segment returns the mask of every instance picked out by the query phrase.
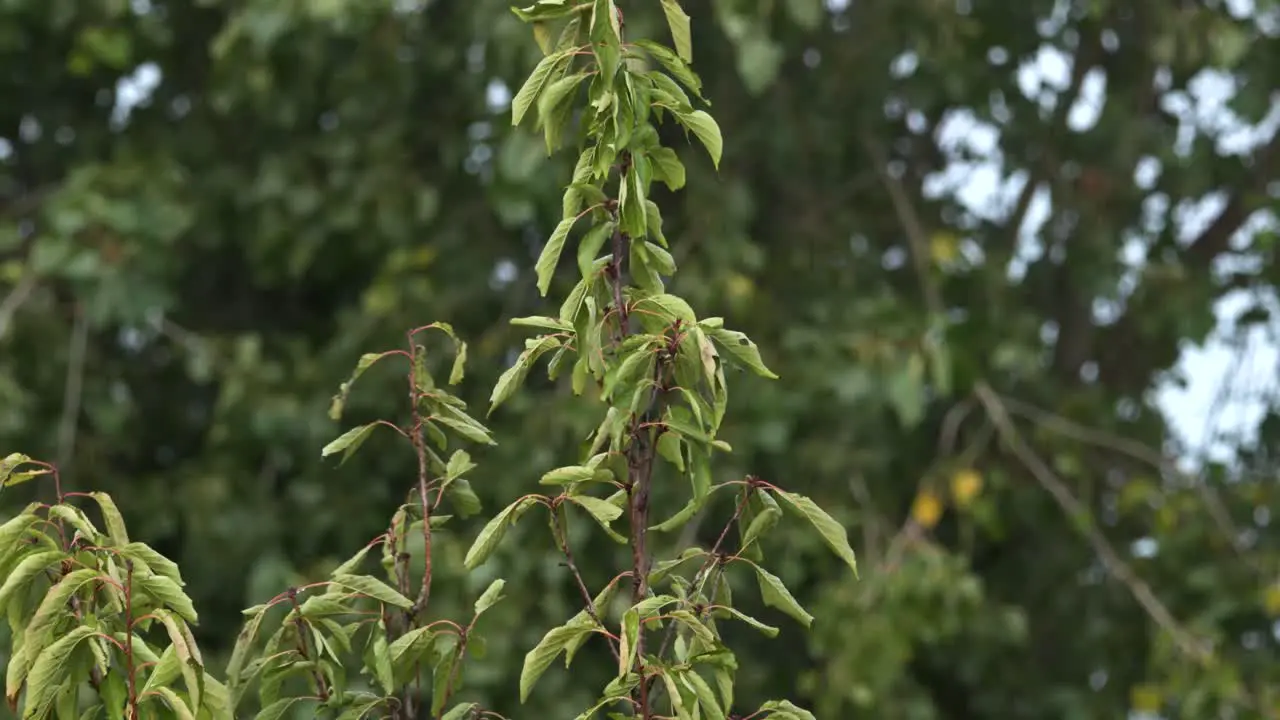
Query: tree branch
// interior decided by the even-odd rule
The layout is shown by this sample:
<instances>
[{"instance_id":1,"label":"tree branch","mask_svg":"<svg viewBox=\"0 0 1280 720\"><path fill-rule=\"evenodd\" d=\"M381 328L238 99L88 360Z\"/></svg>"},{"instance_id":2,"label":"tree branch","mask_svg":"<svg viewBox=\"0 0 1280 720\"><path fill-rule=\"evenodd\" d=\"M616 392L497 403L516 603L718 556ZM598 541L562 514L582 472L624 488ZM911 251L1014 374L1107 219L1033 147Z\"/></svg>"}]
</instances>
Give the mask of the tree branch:
<instances>
[{"instance_id":1,"label":"tree branch","mask_svg":"<svg viewBox=\"0 0 1280 720\"><path fill-rule=\"evenodd\" d=\"M887 155L876 141L868 134L864 133L861 138L861 142L876 168L881 181L891 200L892 205L905 234L926 309L933 316L941 316L945 309L929 264L930 257L928 236L922 221L901 181L889 172Z\"/></svg>"},{"instance_id":2,"label":"tree branch","mask_svg":"<svg viewBox=\"0 0 1280 720\"><path fill-rule=\"evenodd\" d=\"M1169 633L1175 643L1184 653L1200 662L1208 661L1212 656L1212 648L1206 641L1191 634L1179 624L1165 605L1155 595L1150 586L1135 573L1120 557L1100 531L1091 525L1085 525L1082 530L1091 546L1111 575L1127 587L1134 598L1158 626ZM1054 499L1065 514L1072 518L1089 517L1088 508L1072 494L1068 487L1024 440L1013 424L1007 409L989 385L980 381L975 387L975 394L1000 434L1003 441L1033 477Z\"/></svg>"}]
</instances>

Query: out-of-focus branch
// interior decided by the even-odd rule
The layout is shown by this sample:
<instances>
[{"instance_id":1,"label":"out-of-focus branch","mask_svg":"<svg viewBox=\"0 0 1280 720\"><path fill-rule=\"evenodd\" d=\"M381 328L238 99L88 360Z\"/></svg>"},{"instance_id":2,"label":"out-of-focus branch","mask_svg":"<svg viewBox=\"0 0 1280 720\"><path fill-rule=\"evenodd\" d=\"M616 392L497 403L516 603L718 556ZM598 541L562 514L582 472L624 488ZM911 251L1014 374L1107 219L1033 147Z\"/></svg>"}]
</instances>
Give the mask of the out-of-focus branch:
<instances>
[{"instance_id":1,"label":"out-of-focus branch","mask_svg":"<svg viewBox=\"0 0 1280 720\"><path fill-rule=\"evenodd\" d=\"M894 210L906 236L926 308L931 315L940 317L945 309L935 280L929 268L930 259L928 235L911 199L901 181L889 172L887 155L876 141L868 134L864 133L861 138L862 143L873 163L884 187L890 197Z\"/></svg>"},{"instance_id":2,"label":"out-of-focus branch","mask_svg":"<svg viewBox=\"0 0 1280 720\"><path fill-rule=\"evenodd\" d=\"M88 335L88 322L83 308L77 306L74 310L74 322L68 350L67 370L62 411L58 428L57 463L65 479L73 457L81 407L83 383Z\"/></svg>"},{"instance_id":3,"label":"out-of-focus branch","mask_svg":"<svg viewBox=\"0 0 1280 720\"><path fill-rule=\"evenodd\" d=\"M1182 626L1152 590L1119 555L1100 531L1091 525L1086 525L1083 530L1088 541L1111 575L1127 587L1134 598L1158 626L1167 632L1182 651L1198 661L1204 662L1212 658L1212 648L1206 641L1193 635ZM1073 518L1088 517L1088 509L1073 495L1068 487L1024 440L1012 422L1008 409L992 389L985 382L978 382L974 393L998 431L1004 443L1043 488L1052 496L1064 513Z\"/></svg>"},{"instance_id":4,"label":"out-of-focus branch","mask_svg":"<svg viewBox=\"0 0 1280 720\"><path fill-rule=\"evenodd\" d=\"M15 314L31 295L38 285L38 276L28 265L24 270L18 282L10 292L6 294L0 302L0 338L4 337Z\"/></svg>"},{"instance_id":5,"label":"out-of-focus branch","mask_svg":"<svg viewBox=\"0 0 1280 720\"><path fill-rule=\"evenodd\" d=\"M1115 451L1170 475L1190 479L1174 463L1157 450L1143 443L1085 426L1017 399L1001 396L1000 400L1010 413L1022 416L1051 431L1080 442ZM1237 552L1242 551L1240 531L1231 518L1227 507L1213 487L1204 482L1194 482L1215 525Z\"/></svg>"}]
</instances>

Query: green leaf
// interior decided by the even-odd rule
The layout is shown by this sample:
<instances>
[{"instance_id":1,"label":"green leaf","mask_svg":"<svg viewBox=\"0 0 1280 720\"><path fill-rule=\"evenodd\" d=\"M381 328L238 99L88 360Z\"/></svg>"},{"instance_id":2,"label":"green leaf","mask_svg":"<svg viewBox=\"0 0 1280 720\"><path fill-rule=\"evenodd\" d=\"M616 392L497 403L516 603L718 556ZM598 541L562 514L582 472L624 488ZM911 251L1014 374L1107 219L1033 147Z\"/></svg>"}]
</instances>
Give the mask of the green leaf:
<instances>
[{"instance_id":1,"label":"green leaf","mask_svg":"<svg viewBox=\"0 0 1280 720\"><path fill-rule=\"evenodd\" d=\"M634 607L624 612L620 636L618 677L623 677L634 667L639 649L640 615L638 610Z\"/></svg>"},{"instance_id":2,"label":"green leaf","mask_svg":"<svg viewBox=\"0 0 1280 720\"><path fill-rule=\"evenodd\" d=\"M181 720L195 720L195 716L190 708L187 704L172 688L166 687L157 687L152 690L153 695L150 695L143 699L144 704L148 699L157 697Z\"/></svg>"},{"instance_id":3,"label":"green leaf","mask_svg":"<svg viewBox=\"0 0 1280 720\"><path fill-rule=\"evenodd\" d=\"M0 565L2 565L7 556L22 547L20 539L27 531L37 523L41 521L40 517L29 511L34 505L0 525Z\"/></svg>"},{"instance_id":4,"label":"green leaf","mask_svg":"<svg viewBox=\"0 0 1280 720\"><path fill-rule=\"evenodd\" d=\"M484 562L497 547L508 530L530 506L537 503L537 499L533 497L523 497L506 507L486 524L466 554L463 565L469 570L473 570Z\"/></svg>"},{"instance_id":5,"label":"green leaf","mask_svg":"<svg viewBox=\"0 0 1280 720\"><path fill-rule=\"evenodd\" d=\"M97 634L97 629L86 625L81 625L72 629L41 652L37 658L27 678L27 686L24 717L43 717L52 706L63 683L67 681L72 668L70 660L73 653L81 642ZM9 695L16 700L17 695L16 688L9 688Z\"/></svg>"},{"instance_id":6,"label":"green leaf","mask_svg":"<svg viewBox=\"0 0 1280 720\"><path fill-rule=\"evenodd\" d=\"M568 466L554 469L544 474L539 482L544 485L561 485L592 480L596 475L597 471L593 468L581 466Z\"/></svg>"},{"instance_id":7,"label":"green leaf","mask_svg":"<svg viewBox=\"0 0 1280 720\"><path fill-rule=\"evenodd\" d=\"M477 617L502 599L501 593L506 581L500 578L494 580L477 600L474 606L474 612Z\"/></svg>"},{"instance_id":8,"label":"green leaf","mask_svg":"<svg viewBox=\"0 0 1280 720\"><path fill-rule=\"evenodd\" d=\"M593 266L603 247L614 231L616 224L610 221L596 225L584 235L578 245L577 258L578 267L582 277L590 277L593 273Z\"/></svg>"},{"instance_id":9,"label":"green leaf","mask_svg":"<svg viewBox=\"0 0 1280 720\"><path fill-rule=\"evenodd\" d=\"M744 561L750 563L755 571L763 600L767 605L778 609L800 622L807 627L811 626L813 618L798 602L779 578L758 565L749 561Z\"/></svg>"},{"instance_id":10,"label":"green leaf","mask_svg":"<svg viewBox=\"0 0 1280 720\"><path fill-rule=\"evenodd\" d=\"M557 318L541 316L530 316L525 317L513 318L508 322L512 325L517 326L532 327L560 332L573 332L573 324Z\"/></svg>"},{"instance_id":11,"label":"green leaf","mask_svg":"<svg viewBox=\"0 0 1280 720\"><path fill-rule=\"evenodd\" d=\"M745 548L749 546L756 540L775 526L782 515L782 511L772 499L762 491L755 490L756 496L766 507L752 518L742 536L740 547Z\"/></svg>"},{"instance_id":12,"label":"green leaf","mask_svg":"<svg viewBox=\"0 0 1280 720\"><path fill-rule=\"evenodd\" d=\"M547 243L543 248L536 263L537 286L541 295L545 297L549 289L550 283L561 255L569 232L577 221L577 216L560 220Z\"/></svg>"},{"instance_id":13,"label":"green leaf","mask_svg":"<svg viewBox=\"0 0 1280 720\"><path fill-rule=\"evenodd\" d=\"M744 333L718 328L703 328L703 331L732 356L736 360L749 368L758 375L771 379L778 379L777 375L767 368L763 362L757 345L748 338Z\"/></svg>"},{"instance_id":14,"label":"green leaf","mask_svg":"<svg viewBox=\"0 0 1280 720\"><path fill-rule=\"evenodd\" d=\"M487 429L475 422L468 422L457 416L443 415L432 416L431 421L444 425L457 432L468 440L488 445L497 445L495 441Z\"/></svg>"},{"instance_id":15,"label":"green leaf","mask_svg":"<svg viewBox=\"0 0 1280 720\"><path fill-rule=\"evenodd\" d=\"M714 165L718 170L723 148L723 140L720 128L714 119L706 111L698 110L690 113L676 112L675 117L680 123L693 132L702 143L712 159Z\"/></svg>"},{"instance_id":16,"label":"green leaf","mask_svg":"<svg viewBox=\"0 0 1280 720\"><path fill-rule=\"evenodd\" d=\"M546 56L540 61L524 84L512 100L512 127L518 126L529 109L538 99L548 85L559 66L570 59L571 55L565 51L560 51Z\"/></svg>"},{"instance_id":17,"label":"green leaf","mask_svg":"<svg viewBox=\"0 0 1280 720\"><path fill-rule=\"evenodd\" d=\"M281 720L286 717L293 716L287 712L295 704L304 700L305 698L293 697L279 699L262 708L255 717L255 720Z\"/></svg>"},{"instance_id":18,"label":"green leaf","mask_svg":"<svg viewBox=\"0 0 1280 720\"><path fill-rule=\"evenodd\" d=\"M444 490L459 514L464 518L477 514L483 508L478 496L471 488L470 483L466 479L458 478L449 483Z\"/></svg>"},{"instance_id":19,"label":"green leaf","mask_svg":"<svg viewBox=\"0 0 1280 720\"><path fill-rule=\"evenodd\" d=\"M667 293L660 293L643 298L637 302L637 307L641 306L655 313L665 326L678 320L687 325L696 325L696 316L692 308L683 298ZM661 330L666 328L655 328L655 330Z\"/></svg>"},{"instance_id":20,"label":"green leaf","mask_svg":"<svg viewBox=\"0 0 1280 720\"><path fill-rule=\"evenodd\" d=\"M471 720L477 716L481 706L477 703L463 703L455 706L442 716L441 720Z\"/></svg>"},{"instance_id":21,"label":"green leaf","mask_svg":"<svg viewBox=\"0 0 1280 720\"><path fill-rule=\"evenodd\" d=\"M432 648L437 634L434 629L424 626L409 631L390 644L388 648L388 653L393 670L393 674L398 684L402 685L408 680L417 676L419 665L424 659Z\"/></svg>"},{"instance_id":22,"label":"green leaf","mask_svg":"<svg viewBox=\"0 0 1280 720\"><path fill-rule=\"evenodd\" d=\"M673 149L665 147L657 147L649 151L649 156L653 169L653 179L662 182L673 192L682 189L686 182L686 169Z\"/></svg>"},{"instance_id":23,"label":"green leaf","mask_svg":"<svg viewBox=\"0 0 1280 720\"><path fill-rule=\"evenodd\" d=\"M21 453L11 453L0 461L0 488L18 485L38 476L51 473L48 469L31 470L22 472L15 472L18 467L24 464L33 462L29 456Z\"/></svg>"},{"instance_id":24,"label":"green leaf","mask_svg":"<svg viewBox=\"0 0 1280 720\"><path fill-rule=\"evenodd\" d=\"M387 604L404 609L410 609L414 603L389 585L374 577L365 575L343 574L335 574L332 579L334 583L353 590Z\"/></svg>"},{"instance_id":25,"label":"green leaf","mask_svg":"<svg viewBox=\"0 0 1280 720\"><path fill-rule=\"evenodd\" d=\"M725 606L727 607L718 608L728 613L734 618L744 622L771 638L775 637L779 634L779 629L775 627L767 625L741 612L734 608Z\"/></svg>"},{"instance_id":26,"label":"green leaf","mask_svg":"<svg viewBox=\"0 0 1280 720\"><path fill-rule=\"evenodd\" d=\"M539 117L539 123L547 123L553 120L553 116L563 103L571 104L574 92L578 87L590 74L585 72L579 72L556 80L548 85L537 102Z\"/></svg>"},{"instance_id":27,"label":"green leaf","mask_svg":"<svg viewBox=\"0 0 1280 720\"><path fill-rule=\"evenodd\" d=\"M682 526L700 510L705 503L707 496L699 497L694 496L676 514L664 521L648 528L650 531L668 532Z\"/></svg>"},{"instance_id":28,"label":"green leaf","mask_svg":"<svg viewBox=\"0 0 1280 720\"><path fill-rule=\"evenodd\" d=\"M815 716L810 712L793 704L789 701L783 700L781 701L771 701L767 702L760 707L760 711L772 711L770 717L782 720L816 720Z\"/></svg>"},{"instance_id":29,"label":"green leaf","mask_svg":"<svg viewBox=\"0 0 1280 720\"><path fill-rule=\"evenodd\" d=\"M322 458L340 452L344 453L340 463L346 461L351 455L368 437L378 423L369 423L351 429L326 445L322 450Z\"/></svg>"},{"instance_id":30,"label":"green leaf","mask_svg":"<svg viewBox=\"0 0 1280 720\"><path fill-rule=\"evenodd\" d=\"M0 588L0 609L5 609L18 592L26 590L29 583L38 575L63 560L67 556L64 552L56 550L47 550L30 554L25 557L9 572Z\"/></svg>"},{"instance_id":31,"label":"green leaf","mask_svg":"<svg viewBox=\"0 0 1280 720\"><path fill-rule=\"evenodd\" d=\"M90 492L89 496L96 501L100 507L107 530L107 534L111 541L112 545L119 547L129 543L125 522L121 513L110 496L102 492Z\"/></svg>"},{"instance_id":32,"label":"green leaf","mask_svg":"<svg viewBox=\"0 0 1280 720\"><path fill-rule=\"evenodd\" d=\"M690 21L690 17L685 13L676 0L662 0L662 7L673 38L674 45L679 56L687 63L692 63L692 45Z\"/></svg>"},{"instance_id":33,"label":"green leaf","mask_svg":"<svg viewBox=\"0 0 1280 720\"><path fill-rule=\"evenodd\" d=\"M640 176L635 164L631 163L620 183L618 200L619 206L620 227L625 234L638 241L647 237L647 216L645 210L645 197Z\"/></svg>"},{"instance_id":34,"label":"green leaf","mask_svg":"<svg viewBox=\"0 0 1280 720\"><path fill-rule=\"evenodd\" d=\"M465 365L467 360L468 346L466 342L458 341L456 345L456 352L449 379L449 385L457 385L464 379L465 373Z\"/></svg>"},{"instance_id":35,"label":"green leaf","mask_svg":"<svg viewBox=\"0 0 1280 720\"><path fill-rule=\"evenodd\" d=\"M489 413L512 396L523 382L533 364L541 355L550 350L559 347L561 343L557 337L548 335L538 339L532 347L527 347L517 358L513 365L502 374L495 385L491 395Z\"/></svg>"},{"instance_id":36,"label":"green leaf","mask_svg":"<svg viewBox=\"0 0 1280 720\"><path fill-rule=\"evenodd\" d=\"M585 509L593 518L599 524L607 529L612 522L622 515L622 510L608 501L589 496L571 495L566 499Z\"/></svg>"},{"instance_id":37,"label":"green leaf","mask_svg":"<svg viewBox=\"0 0 1280 720\"><path fill-rule=\"evenodd\" d=\"M574 12L576 8L567 0L540 0L534 4L525 8L512 8L512 12L525 22L532 22L558 19Z\"/></svg>"},{"instance_id":38,"label":"green leaf","mask_svg":"<svg viewBox=\"0 0 1280 720\"><path fill-rule=\"evenodd\" d=\"M701 80L685 61L680 58L673 50L651 40L641 39L633 43L642 48L654 58L669 74L694 93L701 98ZM671 110L683 110L683 108L671 108ZM688 102L686 97L683 102L687 106Z\"/></svg>"},{"instance_id":39,"label":"green leaf","mask_svg":"<svg viewBox=\"0 0 1280 720\"><path fill-rule=\"evenodd\" d=\"M537 681L558 655L573 641L593 631L592 625L571 622L548 631L535 647L526 654L520 677L520 700L523 704Z\"/></svg>"},{"instance_id":40,"label":"green leaf","mask_svg":"<svg viewBox=\"0 0 1280 720\"><path fill-rule=\"evenodd\" d=\"M850 567L856 578L858 575L856 557L849 543L845 529L808 497L776 489L775 494L792 510L809 521L818 531L822 539L833 552Z\"/></svg>"},{"instance_id":41,"label":"green leaf","mask_svg":"<svg viewBox=\"0 0 1280 720\"><path fill-rule=\"evenodd\" d=\"M136 572L133 579L136 590L140 590L162 605L172 610L189 623L198 624L198 616L191 600L176 582L167 577L158 575L139 576Z\"/></svg>"},{"instance_id":42,"label":"green leaf","mask_svg":"<svg viewBox=\"0 0 1280 720\"><path fill-rule=\"evenodd\" d=\"M692 716L684 705L682 695L678 685L670 670L663 668L660 672L662 679L667 690L668 699L676 714L677 720L693 720Z\"/></svg>"},{"instance_id":43,"label":"green leaf","mask_svg":"<svg viewBox=\"0 0 1280 720\"><path fill-rule=\"evenodd\" d=\"M389 694L395 692L395 687L391 656L387 636L386 626L382 621L373 629L366 659L366 666L372 670L382 690Z\"/></svg>"}]
</instances>

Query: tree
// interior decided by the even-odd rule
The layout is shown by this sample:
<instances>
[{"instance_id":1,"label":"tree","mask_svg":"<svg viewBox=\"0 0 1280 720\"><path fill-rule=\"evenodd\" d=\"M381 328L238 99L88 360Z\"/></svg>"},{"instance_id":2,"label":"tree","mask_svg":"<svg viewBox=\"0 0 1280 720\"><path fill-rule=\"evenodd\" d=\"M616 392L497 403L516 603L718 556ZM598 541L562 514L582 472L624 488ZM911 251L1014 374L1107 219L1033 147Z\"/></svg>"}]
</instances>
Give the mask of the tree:
<instances>
[{"instance_id":1,"label":"tree","mask_svg":"<svg viewBox=\"0 0 1280 720\"><path fill-rule=\"evenodd\" d=\"M675 274L658 205L648 198L655 180L675 190L684 185L686 169L672 149L661 144L655 123L667 116L697 137L718 165L724 141L713 116L692 106L689 94L700 97L701 81L693 71L690 18L675 0L662 3L674 46L627 38L622 11L610 0L577 4L544 0L515 13L531 25L545 55L513 100L513 126L533 109L552 152L567 132L585 138L564 202L563 216L537 260L538 288L546 295L570 233L586 217L594 224L578 241L579 279L555 316L516 317L511 324L542 329L493 387L490 412L512 397L541 356L549 356L552 379L571 363L574 395L590 390L607 409L580 462L545 472L540 484L562 488L557 494L522 494L485 524L463 559L468 570L482 566L523 514L540 506L548 512L552 537L582 595L583 608L527 652L518 685L522 703L551 663L564 653L566 666L592 636L602 637L616 661L614 676L579 717L728 717L735 705L736 656L723 640L719 622L739 621L772 637L779 631L735 609L727 574L739 565L753 571L763 600L807 626L814 621L777 576L763 568L760 546L786 508L803 520L856 574L856 562L844 529L811 499L757 478L714 483L711 456L731 448L716 437L728 403L725 359L773 379L754 343L718 318L699 319L685 300L666 292L663 277ZM468 350L450 325L438 322L409 330L406 348L365 354L331 403L329 417L341 419L355 381L376 365L398 360L408 368L408 423L378 420L351 428L325 446L320 455L348 457L376 431L393 430L415 450L417 476L387 528L321 582L290 588L251 608L227 664L225 686L209 673L191 628L198 618L177 565L147 545L130 541L122 514L107 493L65 493L57 466L14 453L0 463L0 489L48 477L57 495L54 504L34 503L0 527L0 599L14 635L6 676L6 700L26 718L96 716L136 718L151 716L231 718L256 685L259 718L299 717L468 719L503 716L474 701L458 702L464 664L480 641L476 623L502 599L505 579L494 579L477 599L466 626L432 613L433 534L450 520L443 501L464 518L480 509L467 477L477 468L466 450L449 451L451 437L493 446L494 436L431 373L425 336L436 330L454 341L450 386L463 380ZM631 551L630 567L593 594L573 558L570 518L584 514ZM736 495L728 521L711 548L684 547L676 558L655 562L647 533L680 530L723 489ZM659 523L652 513L659 481L688 481L692 490L682 509ZM751 715L800 720L814 716L788 701L769 700ZM79 496L96 501L104 531L73 501ZM365 572L372 549L380 547L385 580ZM589 105L578 112L574 99L587 84ZM617 489L607 500L590 493L598 486ZM725 541L736 526L740 540L733 551ZM611 525L626 514L626 537Z\"/></svg>"},{"instance_id":2,"label":"tree","mask_svg":"<svg viewBox=\"0 0 1280 720\"><path fill-rule=\"evenodd\" d=\"M744 653L742 688L811 705L819 717L1096 716L1158 706L1167 717L1264 716L1277 652L1271 632L1275 541L1258 509L1274 505L1271 418L1239 466L1209 465L1193 478L1174 473L1178 441L1149 394L1172 370L1180 346L1204 341L1223 297L1247 299L1241 320L1267 329L1275 264L1267 213L1273 132L1235 133L1213 112L1189 113L1218 95L1242 123L1258 124L1269 112L1275 41L1274 4L1065 3L713 2L694 39L705 93L729 136L716 183L706 163L688 163L688 191L658 200L680 272L671 289L761 343L784 384L744 377L722 437L736 449L720 468L730 477L750 472L812 496L852 531L864 578L852 584L811 537L780 526L784 582L819 621L812 641L789 633ZM334 473L314 452L335 434L323 414L353 355L392 344L424 315L449 318L471 343L470 372L480 388L497 377L527 336L494 320L537 313L535 259L561 214L560 194L543 178L571 174L572 157L546 157L541 140L498 117L538 54L499 2L163 4L24 3L0 10L4 67L23 69L0 78L4 235L0 426L4 446L60 461L71 485L101 488L117 498L134 534L180 561L202 617L201 640L216 663L229 653L242 606L268 600L278 587L322 578L381 525L401 498L374 478L412 475L413 459L379 451ZM595 425L573 398L535 376L489 423L499 438L535 421L546 429L537 447L503 443L480 458L500 481L474 487L487 506L501 506L525 476L554 468ZM542 632L520 619L570 616L577 591L554 568L530 567L504 546L491 561L511 585L539 590L494 607L487 669L470 678L494 697ZM985 381L1020 437L1089 512L1093 527L1185 632L1169 632L1101 562L1076 513L1064 513L974 396ZM433 594L443 613L460 618L485 586L462 578L461 558L479 523L437 537L442 556ZM105 95L146 62L158 70L151 97L113 124ZM401 379L371 376L348 412L365 419L390 415ZM526 710L552 718L585 701L552 669ZM38 248L93 237L77 263L23 252L17 236L35 230ZM627 0L630 32L653 37L665 20L657 4ZM1214 639L1215 662L1206 668L1169 640ZM625 563L608 544L579 551L584 568ZM977 476L982 488L962 509L951 482ZM517 547L547 542L536 523L508 535ZM899 535L914 506L938 524ZM718 530L708 521L690 535L709 544ZM17 487L3 497L17 510L28 497ZM1151 540L1159 552L1134 556L1131 546ZM990 207L975 187L999 188Z\"/></svg>"}]
</instances>

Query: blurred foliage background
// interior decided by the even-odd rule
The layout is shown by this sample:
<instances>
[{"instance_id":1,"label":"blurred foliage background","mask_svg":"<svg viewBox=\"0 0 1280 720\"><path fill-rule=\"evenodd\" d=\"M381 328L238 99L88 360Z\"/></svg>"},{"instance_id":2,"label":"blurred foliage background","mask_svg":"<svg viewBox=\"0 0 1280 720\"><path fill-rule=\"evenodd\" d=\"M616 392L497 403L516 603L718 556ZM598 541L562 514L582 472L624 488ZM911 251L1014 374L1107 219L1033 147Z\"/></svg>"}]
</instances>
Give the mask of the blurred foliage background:
<instances>
[{"instance_id":1,"label":"blurred foliage background","mask_svg":"<svg viewBox=\"0 0 1280 720\"><path fill-rule=\"evenodd\" d=\"M1153 391L1190 380L1176 362L1188 346L1276 331L1280 4L1273 0L685 0L694 21L698 68L727 142L720 174L690 146L688 191L657 199L681 270L674 290L757 340L780 383L736 375L725 437L737 451L717 468L722 480L749 472L812 496L848 526L864 570L858 583L800 526L765 546L781 576L818 618L812 634L763 607L744 583L745 609L786 628L776 641L741 634L741 705L789 695L826 719L1259 718L1280 716L1280 541L1273 522L1280 423L1265 387L1249 428L1218 461L1196 460ZM342 430L325 416L329 398L361 353L398 345L406 327L446 319L473 343L466 395L480 405L525 336L505 319L539 311L532 262L556 219L572 153L547 158L539 136L509 128L508 98L538 60L538 48L500 0L0 0L0 447L59 462L68 486L114 493L137 535L180 562L201 613L205 656L226 657L244 607L322 574L379 532L413 475L412 453L376 435L352 463L321 462L319 449ZM433 602L460 615L494 575L507 578L510 598L487 615L488 654L468 678L467 692L514 718L567 718L586 705L608 662L549 672L528 704L517 704L514 680L526 649L577 609L571 580L536 523L470 577L460 561L483 516L441 534ZM479 453L475 487L490 514L573 454L598 410L536 376L492 421L501 445ZM352 422L395 413L402 379L371 372L351 406ZM578 557L596 587L625 563L624 549L593 535ZM657 2L624 0L628 26L639 37L664 32ZM22 486L0 496L0 517L43 491ZM694 534L658 539L665 550L717 530L715 507ZM1192 426L1213 425L1215 408L1191 405Z\"/></svg>"}]
</instances>

